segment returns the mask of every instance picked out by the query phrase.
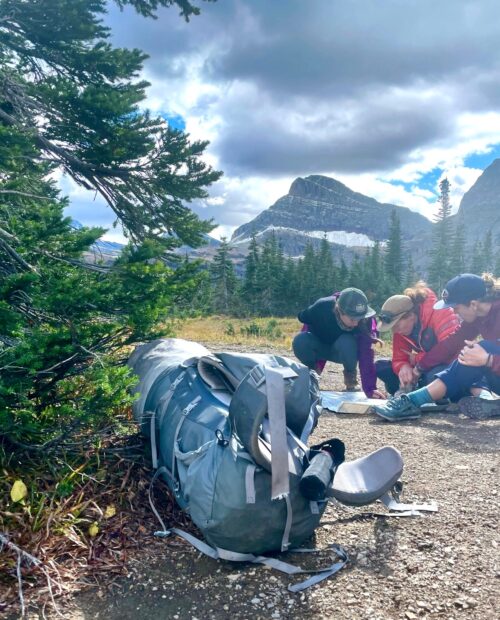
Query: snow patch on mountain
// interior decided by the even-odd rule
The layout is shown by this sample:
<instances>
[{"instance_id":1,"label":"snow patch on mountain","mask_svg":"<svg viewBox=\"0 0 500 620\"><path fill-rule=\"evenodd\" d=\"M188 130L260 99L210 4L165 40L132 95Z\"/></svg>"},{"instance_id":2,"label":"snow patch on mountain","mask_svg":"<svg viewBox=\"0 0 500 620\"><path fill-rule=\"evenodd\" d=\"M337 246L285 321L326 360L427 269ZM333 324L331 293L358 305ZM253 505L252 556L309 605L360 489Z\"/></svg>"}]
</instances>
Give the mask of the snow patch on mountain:
<instances>
[{"instance_id":1,"label":"snow patch on mountain","mask_svg":"<svg viewBox=\"0 0 500 620\"><path fill-rule=\"evenodd\" d=\"M256 238L269 233L274 232L278 233L283 232L288 232L292 233L320 239L326 236L326 238L329 242L350 247L374 247L374 242L371 238L364 234L344 231L321 231L317 230L311 231L301 231L287 227L278 227L270 226L265 229L256 233ZM237 245L249 242L251 237L240 235L231 241L232 245Z\"/></svg>"}]
</instances>

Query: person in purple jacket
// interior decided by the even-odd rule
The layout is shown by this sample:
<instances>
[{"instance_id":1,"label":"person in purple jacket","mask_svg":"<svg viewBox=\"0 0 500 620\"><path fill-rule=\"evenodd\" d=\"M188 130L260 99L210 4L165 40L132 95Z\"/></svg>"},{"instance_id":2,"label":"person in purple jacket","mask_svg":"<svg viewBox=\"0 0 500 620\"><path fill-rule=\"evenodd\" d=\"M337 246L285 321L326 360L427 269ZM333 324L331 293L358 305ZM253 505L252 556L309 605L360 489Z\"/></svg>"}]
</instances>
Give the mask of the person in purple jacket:
<instances>
[{"instance_id":1,"label":"person in purple jacket","mask_svg":"<svg viewBox=\"0 0 500 620\"><path fill-rule=\"evenodd\" d=\"M383 391L377 389L377 381L372 344L377 340L375 312L368 304L367 298L361 290L354 288L347 288L339 293L319 299L306 309L298 313L298 320L304 324L302 331L295 336L292 345L296 357L305 365L321 374L326 361L330 361L342 364L346 391L357 391L357 367L359 362L362 388L367 397L381 399L386 397Z\"/></svg>"}]
</instances>

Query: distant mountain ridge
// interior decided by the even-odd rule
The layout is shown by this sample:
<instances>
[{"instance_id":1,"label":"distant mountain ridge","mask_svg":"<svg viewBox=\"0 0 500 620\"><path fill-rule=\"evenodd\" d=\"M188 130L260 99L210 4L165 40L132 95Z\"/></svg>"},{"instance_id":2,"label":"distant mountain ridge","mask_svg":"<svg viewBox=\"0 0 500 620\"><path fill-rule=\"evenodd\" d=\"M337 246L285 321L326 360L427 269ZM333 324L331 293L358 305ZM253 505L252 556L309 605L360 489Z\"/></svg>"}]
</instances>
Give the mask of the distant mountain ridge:
<instances>
[{"instance_id":1,"label":"distant mountain ridge","mask_svg":"<svg viewBox=\"0 0 500 620\"><path fill-rule=\"evenodd\" d=\"M432 242L433 223L422 215L402 206L384 203L354 191L335 179L319 175L312 175L304 178L300 177L294 180L288 193L252 220L236 229L231 238L231 258L241 272L251 235L255 234L260 244L273 232L281 243L284 253L293 257L301 257L308 243L317 248L325 235L331 246L333 255L349 262L355 254L362 253L376 241L384 241L388 238L391 213L395 208L400 220L402 237L407 252L411 254L415 267L427 267L429 250ZM474 184L463 196L457 214L451 217L454 223L459 222L463 224L469 248L476 240L483 240L488 230L492 231L494 244L500 247L500 159L496 159L481 175ZM211 261L221 242L209 235L204 235L206 243L197 249L182 245L176 252ZM114 261L125 246L116 242L98 240L92 249L94 260ZM72 224L78 229L82 224L73 220Z\"/></svg>"},{"instance_id":2,"label":"distant mountain ridge","mask_svg":"<svg viewBox=\"0 0 500 620\"><path fill-rule=\"evenodd\" d=\"M92 245L86 253L86 259L90 262L101 262L105 264L111 264L119 257L126 244L107 240L99 239ZM206 258L207 250L213 254L221 243L219 240L205 233L201 233L204 243L198 248L193 248L187 245L182 245L173 251L178 254L187 254L194 258ZM76 229L80 229L84 227L79 221L72 219L71 226Z\"/></svg>"},{"instance_id":3,"label":"distant mountain ridge","mask_svg":"<svg viewBox=\"0 0 500 620\"><path fill-rule=\"evenodd\" d=\"M239 227L234 233L231 240L233 244L246 242L254 234L270 234L273 230L283 243L281 231L288 230L283 247L285 254L296 255L297 251L301 254L306 244L313 239L320 239L325 233L330 242L340 246L357 247L365 247L388 238L391 212L396 208L401 224L402 236L404 240L429 239L433 225L427 218L407 208L381 202L352 190L337 180L319 175L312 175L305 178L298 177L292 184L288 193L251 221ZM289 237L294 237L293 245L286 244Z\"/></svg>"}]
</instances>

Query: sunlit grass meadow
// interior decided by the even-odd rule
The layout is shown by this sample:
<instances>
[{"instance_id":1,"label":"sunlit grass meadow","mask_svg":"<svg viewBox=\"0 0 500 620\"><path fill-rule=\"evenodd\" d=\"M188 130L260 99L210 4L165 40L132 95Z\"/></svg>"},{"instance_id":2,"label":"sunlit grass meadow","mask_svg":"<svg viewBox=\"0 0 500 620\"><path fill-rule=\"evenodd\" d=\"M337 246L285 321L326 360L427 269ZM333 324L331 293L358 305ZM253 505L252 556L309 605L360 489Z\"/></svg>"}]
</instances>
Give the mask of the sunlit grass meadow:
<instances>
[{"instance_id":1,"label":"sunlit grass meadow","mask_svg":"<svg viewBox=\"0 0 500 620\"><path fill-rule=\"evenodd\" d=\"M291 348L293 336L300 330L301 324L294 318L283 318L265 317L241 319L223 316L211 316L207 317L188 319L174 327L176 337L208 343L224 343L247 346L273 344L280 347Z\"/></svg>"},{"instance_id":2,"label":"sunlit grass meadow","mask_svg":"<svg viewBox=\"0 0 500 620\"><path fill-rule=\"evenodd\" d=\"M208 344L213 343L225 343L244 346L251 350L252 345L257 346L274 345L280 348L285 348L291 350L291 346L294 335L301 329L301 324L294 318L285 318L265 317L241 319L223 316L211 316L188 319L176 325L174 329L176 337L194 341L200 341ZM391 342L384 341L383 345L376 347L376 356L391 356Z\"/></svg>"}]
</instances>

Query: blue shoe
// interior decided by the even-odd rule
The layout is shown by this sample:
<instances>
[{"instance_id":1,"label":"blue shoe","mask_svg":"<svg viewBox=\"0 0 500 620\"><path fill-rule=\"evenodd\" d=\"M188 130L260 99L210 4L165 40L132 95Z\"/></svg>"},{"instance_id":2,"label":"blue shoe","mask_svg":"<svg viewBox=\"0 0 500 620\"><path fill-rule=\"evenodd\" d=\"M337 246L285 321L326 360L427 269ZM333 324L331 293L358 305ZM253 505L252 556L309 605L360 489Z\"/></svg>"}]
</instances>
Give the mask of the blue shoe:
<instances>
[{"instance_id":1,"label":"blue shoe","mask_svg":"<svg viewBox=\"0 0 500 620\"><path fill-rule=\"evenodd\" d=\"M401 396L390 398L385 405L374 405L373 408L376 414L389 421L393 421L413 419L417 419L421 417L421 413L420 409L412 403L406 394L402 394Z\"/></svg>"}]
</instances>

